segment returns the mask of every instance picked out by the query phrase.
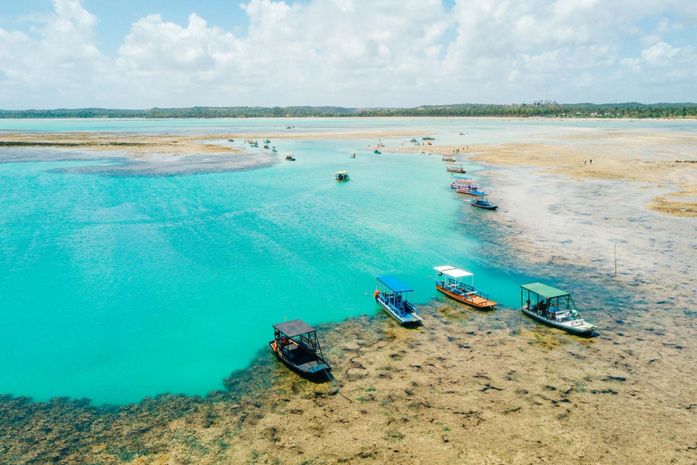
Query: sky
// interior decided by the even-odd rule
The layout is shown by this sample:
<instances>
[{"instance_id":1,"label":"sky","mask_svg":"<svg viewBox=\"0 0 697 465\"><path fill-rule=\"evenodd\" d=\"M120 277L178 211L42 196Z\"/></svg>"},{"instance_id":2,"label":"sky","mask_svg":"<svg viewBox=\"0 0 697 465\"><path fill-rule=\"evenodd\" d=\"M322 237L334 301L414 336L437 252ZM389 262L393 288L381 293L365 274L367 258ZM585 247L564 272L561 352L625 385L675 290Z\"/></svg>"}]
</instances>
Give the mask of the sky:
<instances>
[{"instance_id":1,"label":"sky","mask_svg":"<svg viewBox=\"0 0 697 465\"><path fill-rule=\"evenodd\" d=\"M0 0L0 109L103 107L128 108L211 106L339 105L352 107L409 106L456 103L522 103L548 99L564 103L587 102L697 102L697 0L245 0Z\"/></svg>"}]
</instances>

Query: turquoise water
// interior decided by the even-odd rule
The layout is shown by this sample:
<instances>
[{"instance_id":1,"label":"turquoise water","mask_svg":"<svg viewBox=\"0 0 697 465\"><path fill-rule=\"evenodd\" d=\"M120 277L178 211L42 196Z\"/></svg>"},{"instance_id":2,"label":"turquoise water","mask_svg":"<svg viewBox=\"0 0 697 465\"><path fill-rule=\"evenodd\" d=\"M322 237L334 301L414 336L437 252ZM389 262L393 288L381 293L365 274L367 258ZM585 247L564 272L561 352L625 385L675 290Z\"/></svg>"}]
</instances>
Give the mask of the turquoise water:
<instances>
[{"instance_id":1,"label":"turquoise water","mask_svg":"<svg viewBox=\"0 0 697 465\"><path fill-rule=\"evenodd\" d=\"M4 318L0 327L0 393L28 395L40 400L55 396L90 397L97 403L123 403L164 392L203 394L222 387L221 381L234 370L245 367L271 336L270 324L299 317L315 324L377 313L372 294L376 274L395 273L415 286L415 301L426 302L434 297L431 266L450 262L476 271L477 284L507 306L517 305L519 283L530 278L487 266L483 238L465 235L461 221L475 221L482 212L468 207L448 187L449 178L439 158L420 155L370 155L367 141L348 140L295 142L278 140L279 152L294 151L299 161L251 171L158 177L75 174L63 169L90 164L79 161L0 163L0 268L0 307ZM158 132L199 130L198 122L159 122ZM332 174L338 169L350 169L352 181L337 185ZM456 123L444 122L431 128L445 135ZM102 127L103 122L77 122L69 128ZM493 138L504 137L505 125L492 129ZM359 153L357 160L348 158L353 150ZM40 121L39 126L51 126L53 122Z\"/></svg>"}]
</instances>

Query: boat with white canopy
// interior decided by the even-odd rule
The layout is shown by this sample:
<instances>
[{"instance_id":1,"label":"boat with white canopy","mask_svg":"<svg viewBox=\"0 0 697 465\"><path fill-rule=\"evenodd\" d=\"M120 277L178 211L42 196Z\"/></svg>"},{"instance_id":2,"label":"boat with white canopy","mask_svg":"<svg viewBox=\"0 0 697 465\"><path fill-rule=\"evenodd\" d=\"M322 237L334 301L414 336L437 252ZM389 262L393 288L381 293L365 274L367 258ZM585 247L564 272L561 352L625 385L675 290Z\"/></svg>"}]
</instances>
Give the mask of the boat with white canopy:
<instances>
[{"instance_id":1,"label":"boat with white canopy","mask_svg":"<svg viewBox=\"0 0 697 465\"><path fill-rule=\"evenodd\" d=\"M484 294L474 287L474 275L472 272L449 265L435 266L434 269L438 274L436 281L436 290L457 301L476 308L489 310L494 308L497 303L491 300Z\"/></svg>"}]
</instances>

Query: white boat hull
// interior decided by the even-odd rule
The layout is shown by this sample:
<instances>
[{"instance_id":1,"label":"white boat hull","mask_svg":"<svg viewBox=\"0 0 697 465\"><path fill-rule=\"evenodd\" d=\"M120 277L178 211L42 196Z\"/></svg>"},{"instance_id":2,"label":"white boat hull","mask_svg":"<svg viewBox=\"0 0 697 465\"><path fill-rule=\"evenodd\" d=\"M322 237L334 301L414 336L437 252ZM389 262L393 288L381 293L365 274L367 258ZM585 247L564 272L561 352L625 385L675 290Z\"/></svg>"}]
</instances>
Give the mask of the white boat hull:
<instances>
[{"instance_id":1,"label":"white boat hull","mask_svg":"<svg viewBox=\"0 0 697 465\"><path fill-rule=\"evenodd\" d=\"M561 322L553 320L550 320L540 315L525 308L520 309L528 316L547 325L578 335L590 335L596 328L596 326L583 320L577 320L565 322Z\"/></svg>"},{"instance_id":2,"label":"white boat hull","mask_svg":"<svg viewBox=\"0 0 697 465\"><path fill-rule=\"evenodd\" d=\"M410 313L401 314L398 312L379 297L376 300L385 311L394 319L401 325L417 325L422 323L422 318L414 312Z\"/></svg>"}]
</instances>

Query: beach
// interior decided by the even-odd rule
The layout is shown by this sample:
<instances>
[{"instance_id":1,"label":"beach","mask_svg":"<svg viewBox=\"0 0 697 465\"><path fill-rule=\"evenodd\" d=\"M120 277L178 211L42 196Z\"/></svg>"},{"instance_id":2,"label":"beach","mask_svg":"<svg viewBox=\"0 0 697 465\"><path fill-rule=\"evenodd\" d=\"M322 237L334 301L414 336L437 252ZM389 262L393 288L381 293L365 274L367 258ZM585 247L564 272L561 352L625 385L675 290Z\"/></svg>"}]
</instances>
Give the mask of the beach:
<instances>
[{"instance_id":1,"label":"beach","mask_svg":"<svg viewBox=\"0 0 697 465\"><path fill-rule=\"evenodd\" d=\"M455 143L437 136L432 145L415 145L407 139L433 133L428 127L397 130L317 133L303 132L283 138L305 141L382 139L384 157L404 157L403 163L416 163L415 155L435 170L446 171L439 155L455 153L499 206L498 212L478 214L447 187L433 196L436 200L458 198L452 228L481 239L472 252L495 269L521 270L544 281L552 275L562 285L569 285L582 314L599 326L597 337L580 338L540 325L521 315L514 304L483 313L437 297L420 306L425 322L420 329L403 329L379 311L317 326L336 381L317 385L303 380L276 361L262 340L253 362L224 379L224 388L205 395L154 395L138 402L112 406L65 398L34 402L18 393L0 398L0 454L8 463L193 464L249 463L268 464L413 463L694 464L697 460L697 385L690 381L697 362L697 284L697 223L697 137L694 133L594 127L536 133L515 140ZM1 141L81 144L80 160L92 153L119 150L153 163L171 156L243 156L241 149L204 141L280 136L272 131L249 135L231 132L198 136L2 135ZM216 167L231 170L277 166L273 157L255 152L248 158L259 164Z\"/></svg>"}]
</instances>

